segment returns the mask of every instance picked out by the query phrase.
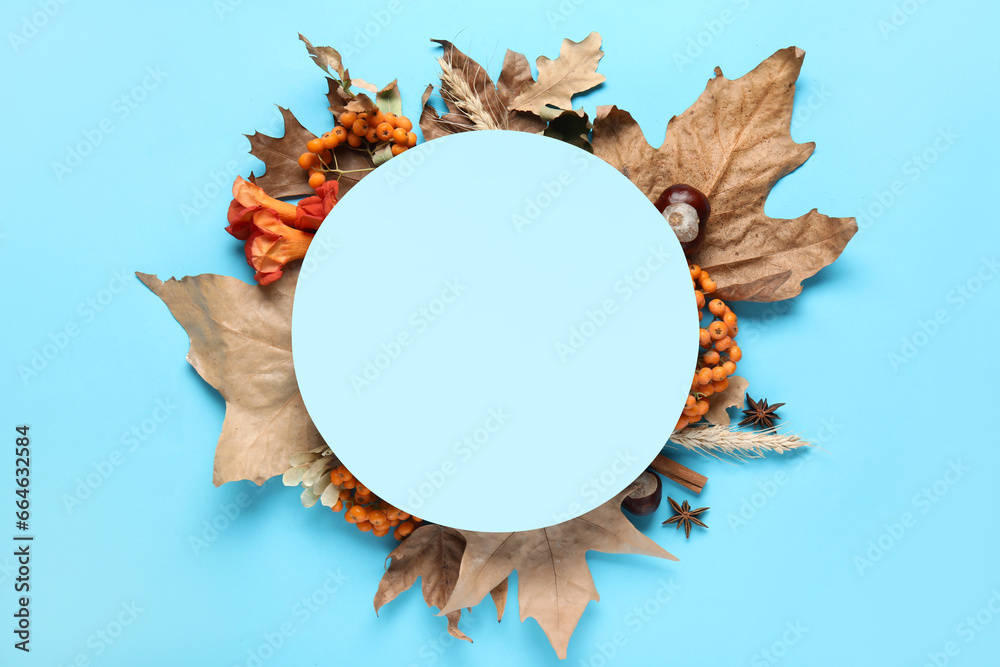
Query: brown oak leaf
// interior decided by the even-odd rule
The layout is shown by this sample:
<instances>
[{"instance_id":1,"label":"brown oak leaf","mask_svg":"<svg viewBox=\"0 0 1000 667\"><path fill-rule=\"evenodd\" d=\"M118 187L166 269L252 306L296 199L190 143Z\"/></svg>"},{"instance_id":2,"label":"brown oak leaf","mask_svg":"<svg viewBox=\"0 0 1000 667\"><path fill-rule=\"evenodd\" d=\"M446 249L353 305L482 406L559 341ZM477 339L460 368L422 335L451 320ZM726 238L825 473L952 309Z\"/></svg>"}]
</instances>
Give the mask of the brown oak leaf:
<instances>
[{"instance_id":1,"label":"brown oak leaf","mask_svg":"<svg viewBox=\"0 0 1000 667\"><path fill-rule=\"evenodd\" d=\"M510 105L513 109L533 112L540 115L547 104L562 109L572 109L572 97L576 94L590 89L602 83L606 78L595 71L604 52L600 50L601 36L595 31L579 42L564 38L560 50L560 54L554 61L542 55L536 61L539 80L525 83L516 98L511 101Z\"/></svg>"},{"instance_id":2,"label":"brown oak leaf","mask_svg":"<svg viewBox=\"0 0 1000 667\"><path fill-rule=\"evenodd\" d=\"M716 425L727 426L732 421L726 408L735 407L742 407L744 403L744 396L749 383L745 378L733 375L728 378L729 383L726 389L711 396L709 411L703 416L707 421Z\"/></svg>"},{"instance_id":3,"label":"brown oak leaf","mask_svg":"<svg viewBox=\"0 0 1000 667\"><path fill-rule=\"evenodd\" d=\"M724 77L719 67L694 105L669 121L662 146L654 149L646 141L636 121L626 112L614 107L599 107L593 130L594 153L622 171L654 202L667 186L684 182L703 191L712 203L704 241L690 259L708 271L719 286L718 297L728 300L773 301L792 297L801 292L801 282L835 260L858 229L854 218L832 218L814 210L791 220L770 218L764 212L765 200L776 182L805 162L815 148L815 143L795 143L789 135L795 85L805 52L792 46L776 52L751 72L733 81Z\"/></svg>"},{"instance_id":4,"label":"brown oak leaf","mask_svg":"<svg viewBox=\"0 0 1000 667\"><path fill-rule=\"evenodd\" d=\"M376 614L386 604L411 587L419 576L422 580L422 591L424 599L428 606L443 609L454 589L459 575L459 568L465 548L465 539L461 533L454 529L433 524L421 526L402 542L389 556L390 563L380 582L374 601ZM507 583L506 578L490 591L498 610L498 622L502 617L506 599ZM472 642L458 627L462 609L457 609L447 613L448 631L454 637Z\"/></svg>"},{"instance_id":5,"label":"brown oak leaf","mask_svg":"<svg viewBox=\"0 0 1000 667\"><path fill-rule=\"evenodd\" d=\"M284 134L277 138L257 132L253 135L247 135L251 145L250 153L265 163L265 174L256 178L252 173L249 180L264 189L268 195L277 198L286 198L306 196L316 194L308 184L308 173L298 165L298 158L305 150L306 143L317 136L300 124L289 109L278 106L284 120Z\"/></svg>"},{"instance_id":6,"label":"brown oak leaf","mask_svg":"<svg viewBox=\"0 0 1000 667\"><path fill-rule=\"evenodd\" d=\"M527 61L523 55L509 50L496 86L485 69L446 40L432 40L442 46L441 97L449 111L442 115L428 102L434 87L429 85L422 98L422 109L419 124L426 140L470 130L501 129L537 133L545 129L546 123L535 114L508 109L508 103L526 83L533 81Z\"/></svg>"},{"instance_id":7,"label":"brown oak leaf","mask_svg":"<svg viewBox=\"0 0 1000 667\"><path fill-rule=\"evenodd\" d=\"M518 573L518 599L521 621L530 616L537 620L560 658L565 658L570 637L588 603L599 598L585 558L586 551L595 550L607 553L635 553L673 560L678 560L634 527L621 511L621 502L635 487L631 485L613 499L582 516L547 528L507 533L459 531L467 540L456 585L442 613L447 613L477 604L516 569Z\"/></svg>"},{"instance_id":8,"label":"brown oak leaf","mask_svg":"<svg viewBox=\"0 0 1000 667\"><path fill-rule=\"evenodd\" d=\"M203 379L216 389L226 401L225 418L216 450L213 481L217 486L229 481L250 480L260 485L269 478L285 471L293 454L325 445L307 413L297 383L292 364L291 339L291 310L300 262L287 266L283 278L265 287L251 285L230 277L206 274L162 281L150 274L137 273L138 278L163 301L188 334L191 341L187 359Z\"/></svg>"}]
</instances>

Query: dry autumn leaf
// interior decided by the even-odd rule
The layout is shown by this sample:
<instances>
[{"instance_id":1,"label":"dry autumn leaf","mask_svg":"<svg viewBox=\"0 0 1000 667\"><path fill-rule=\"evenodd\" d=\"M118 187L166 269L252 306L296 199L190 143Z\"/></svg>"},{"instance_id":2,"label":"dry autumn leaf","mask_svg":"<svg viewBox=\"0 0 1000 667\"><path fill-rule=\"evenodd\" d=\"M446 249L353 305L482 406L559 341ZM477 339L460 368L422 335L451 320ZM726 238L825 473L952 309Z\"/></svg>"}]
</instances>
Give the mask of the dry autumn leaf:
<instances>
[{"instance_id":1,"label":"dry autumn leaf","mask_svg":"<svg viewBox=\"0 0 1000 667\"><path fill-rule=\"evenodd\" d=\"M518 600L521 620L531 616L537 620L560 658L565 658L569 640L587 604L599 598L584 555L588 550L610 553L635 553L673 560L678 560L635 528L621 512L621 501L634 489L631 485L612 499L581 517L543 529L508 533L491 533L459 530L467 542L454 591L441 613L447 613L477 604L516 569L518 573Z\"/></svg>"},{"instance_id":2,"label":"dry autumn leaf","mask_svg":"<svg viewBox=\"0 0 1000 667\"><path fill-rule=\"evenodd\" d=\"M793 46L777 52L745 76L731 81L718 70L694 105L668 123L664 143L654 150L646 141L639 126L628 113L615 107L599 107L592 138L595 154L619 169L653 201L669 184L686 183L700 189L710 199L712 212L707 224L704 244L692 255L692 261L709 271L719 286L718 296L726 300L773 301L793 297L801 291L801 282L835 260L858 229L854 218L833 218L813 211L791 220L770 218L764 212L764 203L775 182L801 165L813 153L814 143L796 144L789 135L795 85L805 52Z\"/></svg>"},{"instance_id":3,"label":"dry autumn leaf","mask_svg":"<svg viewBox=\"0 0 1000 667\"><path fill-rule=\"evenodd\" d=\"M257 131L254 135L247 135L251 145L250 153L265 163L265 173L257 178L251 173L249 180L264 189L270 197L285 198L306 196L316 194L308 184L308 173L298 165L298 158L305 149L306 144L317 136L301 125L289 109L278 106L284 120L284 133L280 138L272 137Z\"/></svg>"},{"instance_id":4,"label":"dry autumn leaf","mask_svg":"<svg viewBox=\"0 0 1000 667\"><path fill-rule=\"evenodd\" d=\"M226 401L226 414L216 451L213 482L217 485L236 480L251 480L259 485L271 477L285 472L291 455L324 445L305 409L292 366L291 339L291 309L299 268L297 262L287 267L282 279L265 287L250 285L234 278L210 274L161 281L153 275L136 273L140 280L161 299L189 335L190 345L187 359L203 379L216 389Z\"/></svg>"},{"instance_id":5,"label":"dry autumn leaf","mask_svg":"<svg viewBox=\"0 0 1000 667\"><path fill-rule=\"evenodd\" d=\"M725 426L729 425L731 421L727 408L734 407L741 407L744 403L744 395L749 383L745 378L733 375L728 378L729 383L726 389L711 396L709 411L703 416L710 424Z\"/></svg>"},{"instance_id":6,"label":"dry autumn leaf","mask_svg":"<svg viewBox=\"0 0 1000 667\"><path fill-rule=\"evenodd\" d=\"M390 563L380 582L374 601L376 613L386 604L411 587L419 576L422 580L422 591L424 599L428 606L443 609L454 589L458 578L459 568L465 548L465 539L459 531L451 528L431 524L422 526L405 539L389 556ZM498 621L502 618L507 593L507 579L490 591L498 610ZM472 642L457 626L461 613L461 608L447 613L448 632L456 638Z\"/></svg>"},{"instance_id":7,"label":"dry autumn leaf","mask_svg":"<svg viewBox=\"0 0 1000 667\"><path fill-rule=\"evenodd\" d=\"M516 98L509 103L513 110L529 111L541 115L545 106L550 105L562 109L571 109L573 95L591 89L604 81L606 77L596 72L599 61L604 54L600 49L601 37L597 32L592 32L583 41L575 42L569 39L564 39L560 49L560 55L553 61L542 55L536 61L538 80L524 84Z\"/></svg>"},{"instance_id":8,"label":"dry autumn leaf","mask_svg":"<svg viewBox=\"0 0 1000 667\"><path fill-rule=\"evenodd\" d=\"M453 133L472 130L502 129L536 133L545 129L545 123L536 114L508 109L508 101L527 83L532 81L530 69L524 56L512 51L507 52L497 86L481 66L446 40L431 40L441 45L444 51L439 61L441 68L441 97L449 111L441 116L428 102L434 86L428 86L422 99L422 109L419 124L426 141Z\"/></svg>"}]
</instances>

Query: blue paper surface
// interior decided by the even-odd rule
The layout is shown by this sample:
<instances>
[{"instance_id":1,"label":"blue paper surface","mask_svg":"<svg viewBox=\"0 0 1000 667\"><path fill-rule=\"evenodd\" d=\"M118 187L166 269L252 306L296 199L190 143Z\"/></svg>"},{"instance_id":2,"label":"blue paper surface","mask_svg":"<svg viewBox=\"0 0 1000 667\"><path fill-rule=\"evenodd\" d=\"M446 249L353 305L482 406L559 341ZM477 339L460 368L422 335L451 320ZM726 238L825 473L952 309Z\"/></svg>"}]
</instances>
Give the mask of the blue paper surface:
<instances>
[{"instance_id":1,"label":"blue paper surface","mask_svg":"<svg viewBox=\"0 0 1000 667\"><path fill-rule=\"evenodd\" d=\"M379 665L555 665L555 656L534 620L519 623L515 598L499 626L488 602L462 617L474 645L453 641L413 589L375 615L370 606L390 543L363 534L326 509L303 510L294 489L243 483L212 487L213 448L223 420L224 402L184 361L188 338L156 297L131 276L136 270L168 277L213 272L252 280L240 244L223 232L232 177L262 171L241 133L281 133L276 103L289 107L314 132L329 129L325 81L295 36L341 47L352 73L381 85L399 77L405 114L417 119L420 92L437 77L433 38L450 39L496 75L506 49L556 57L561 39L602 32L606 85L573 101L588 110L611 103L630 110L656 145L668 120L692 104L717 65L732 79L790 43L808 52L797 88L792 137L819 145L809 162L777 184L765 207L772 217L794 217L811 210L858 217L861 230L837 262L806 282L803 294L788 303L740 306L742 366L754 396L785 402L782 419L820 446L807 452L739 465L682 454L677 458L710 478L701 497L670 485L670 496L712 508L689 540L661 523L668 508L635 522L681 562L592 553L587 557L602 599L588 607L570 643L568 665L991 665L1000 651L997 436L992 430L998 231L991 193L997 174L995 5L982 2L735 2L680 3L512 2L479 6L448 2L301 3L297 5L253 2L79 3L10 1L2 8L6 209L0 225L0 256L6 268L2 428L8 429L0 581L3 665L307 665L360 660ZM14 650L14 427L24 422L32 435L32 652Z\"/></svg>"}]
</instances>

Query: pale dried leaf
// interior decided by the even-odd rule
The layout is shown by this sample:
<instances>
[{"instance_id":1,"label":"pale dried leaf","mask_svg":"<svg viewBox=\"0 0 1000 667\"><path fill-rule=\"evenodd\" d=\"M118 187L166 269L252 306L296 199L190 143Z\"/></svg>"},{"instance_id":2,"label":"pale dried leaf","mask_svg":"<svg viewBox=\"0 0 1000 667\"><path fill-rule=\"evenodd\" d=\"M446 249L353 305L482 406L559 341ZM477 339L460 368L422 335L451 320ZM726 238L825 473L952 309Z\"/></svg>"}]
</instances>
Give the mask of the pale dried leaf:
<instances>
[{"instance_id":1,"label":"pale dried leaf","mask_svg":"<svg viewBox=\"0 0 1000 667\"><path fill-rule=\"evenodd\" d=\"M291 456L289 460L289 465L292 467L299 467L303 466L307 467L313 463L319 457L319 453L308 451L306 452L299 452Z\"/></svg>"},{"instance_id":2,"label":"pale dried leaf","mask_svg":"<svg viewBox=\"0 0 1000 667\"><path fill-rule=\"evenodd\" d=\"M792 46L777 52L745 76L735 80L726 79L718 69L695 104L669 122L663 144L655 150L646 141L638 125L628 113L611 106L599 108L593 134L595 154L622 171L653 201L670 185L684 182L704 192L712 204L704 241L690 259L707 270L718 284L718 297L728 300L774 301L795 296L801 291L801 282L837 258L858 228L854 218L831 218L813 210L795 219L774 219L764 215L764 202L776 182L802 164L814 150L814 143L796 144L789 135L795 85L805 52Z\"/></svg>"},{"instance_id":3,"label":"pale dried leaf","mask_svg":"<svg viewBox=\"0 0 1000 667\"><path fill-rule=\"evenodd\" d=\"M313 189L308 185L308 173L298 165L298 158L305 149L306 144L317 136L301 125L289 109L278 106L284 120L284 132L280 138L272 137L257 131L254 135L247 135L251 145L250 153L265 163L265 173L258 177L251 174L249 180L264 189L268 195L277 198L287 198L305 196L315 194Z\"/></svg>"},{"instance_id":4,"label":"pale dried leaf","mask_svg":"<svg viewBox=\"0 0 1000 667\"><path fill-rule=\"evenodd\" d=\"M363 89L368 91L374 94L377 94L379 89L375 85L357 77L353 77L351 80L352 85Z\"/></svg>"},{"instance_id":5,"label":"pale dried leaf","mask_svg":"<svg viewBox=\"0 0 1000 667\"><path fill-rule=\"evenodd\" d=\"M510 533L489 533L462 530L458 532L465 537L466 545L457 582L443 613L476 605L516 569L518 573L518 598L521 620L531 616L538 621L560 658L565 658L569 639L587 604L599 599L585 557L586 551L596 550L608 553L635 553L676 560L673 556L635 528L621 512L621 500L633 490L630 486L608 502L580 517L548 528Z\"/></svg>"},{"instance_id":6,"label":"pale dried leaf","mask_svg":"<svg viewBox=\"0 0 1000 667\"><path fill-rule=\"evenodd\" d=\"M749 381L742 377L733 375L728 378L729 382L728 387L721 392L715 393L708 399L710 406L708 411L704 416L705 420L716 425L725 426L730 425L731 419L726 408L735 407L741 407L744 402L744 397Z\"/></svg>"},{"instance_id":7,"label":"pale dried leaf","mask_svg":"<svg viewBox=\"0 0 1000 667\"><path fill-rule=\"evenodd\" d=\"M339 499L340 486L330 483L324 490L321 495L320 500L321 504L326 507L333 507Z\"/></svg>"},{"instance_id":8,"label":"pale dried leaf","mask_svg":"<svg viewBox=\"0 0 1000 667\"><path fill-rule=\"evenodd\" d=\"M307 487L302 490L301 496L301 501L303 506L307 508L313 507L319 498L312 490L313 489Z\"/></svg>"},{"instance_id":9,"label":"pale dried leaf","mask_svg":"<svg viewBox=\"0 0 1000 667\"><path fill-rule=\"evenodd\" d=\"M300 484L304 475L307 470L306 466L300 466L298 467L290 468L283 473L282 477L282 481L285 486L296 486Z\"/></svg>"},{"instance_id":10,"label":"pale dried leaf","mask_svg":"<svg viewBox=\"0 0 1000 667\"><path fill-rule=\"evenodd\" d=\"M287 266L282 279L264 287L248 284L234 278L210 274L161 281L153 275L137 273L138 278L165 303L191 339L187 359L202 378L217 390L226 401L226 413L215 456L214 483L218 485L235 480L251 480L258 484L287 470L291 455L324 444L307 413L293 372L291 346L291 313L293 296L299 270L299 262Z\"/></svg>"},{"instance_id":11,"label":"pale dried leaf","mask_svg":"<svg viewBox=\"0 0 1000 667\"><path fill-rule=\"evenodd\" d=\"M398 86L397 80L394 80L376 93L376 106L384 113L391 113L397 116L402 115L402 110L401 95Z\"/></svg>"},{"instance_id":12,"label":"pale dried leaf","mask_svg":"<svg viewBox=\"0 0 1000 667\"><path fill-rule=\"evenodd\" d=\"M313 486L320 477L329 464L328 460L324 458L320 458L311 465L303 477L302 483L307 486Z\"/></svg>"},{"instance_id":13,"label":"pale dried leaf","mask_svg":"<svg viewBox=\"0 0 1000 667\"><path fill-rule=\"evenodd\" d=\"M593 32L580 42L564 39L560 51L560 55L553 61L542 55L536 61L538 80L533 82L526 82L515 99L510 102L511 109L531 112L541 115L541 111L547 104L563 109L572 109L572 98L575 94L591 89L606 80L603 75L597 74L596 70L603 53L600 49L601 37L597 32Z\"/></svg>"}]
</instances>

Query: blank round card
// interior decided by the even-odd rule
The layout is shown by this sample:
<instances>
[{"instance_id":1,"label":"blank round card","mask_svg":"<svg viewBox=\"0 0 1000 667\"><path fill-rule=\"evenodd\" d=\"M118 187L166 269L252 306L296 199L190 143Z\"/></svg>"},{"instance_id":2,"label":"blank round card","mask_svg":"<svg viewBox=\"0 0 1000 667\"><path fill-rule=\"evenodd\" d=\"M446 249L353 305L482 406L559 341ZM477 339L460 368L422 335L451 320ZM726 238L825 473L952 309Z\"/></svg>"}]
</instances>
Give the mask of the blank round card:
<instances>
[{"instance_id":1,"label":"blank round card","mask_svg":"<svg viewBox=\"0 0 1000 667\"><path fill-rule=\"evenodd\" d=\"M479 131L452 135L417 146L378 167L338 202L316 234L304 263L295 293L292 330L294 366L304 402L321 435L348 469L375 494L411 514L446 526L477 531L515 531L544 527L579 516L609 500L634 480L661 450L681 412L690 385L698 344L697 310L685 257L671 229L643 194L627 178L601 160L564 142L521 132Z\"/></svg>"}]
</instances>

